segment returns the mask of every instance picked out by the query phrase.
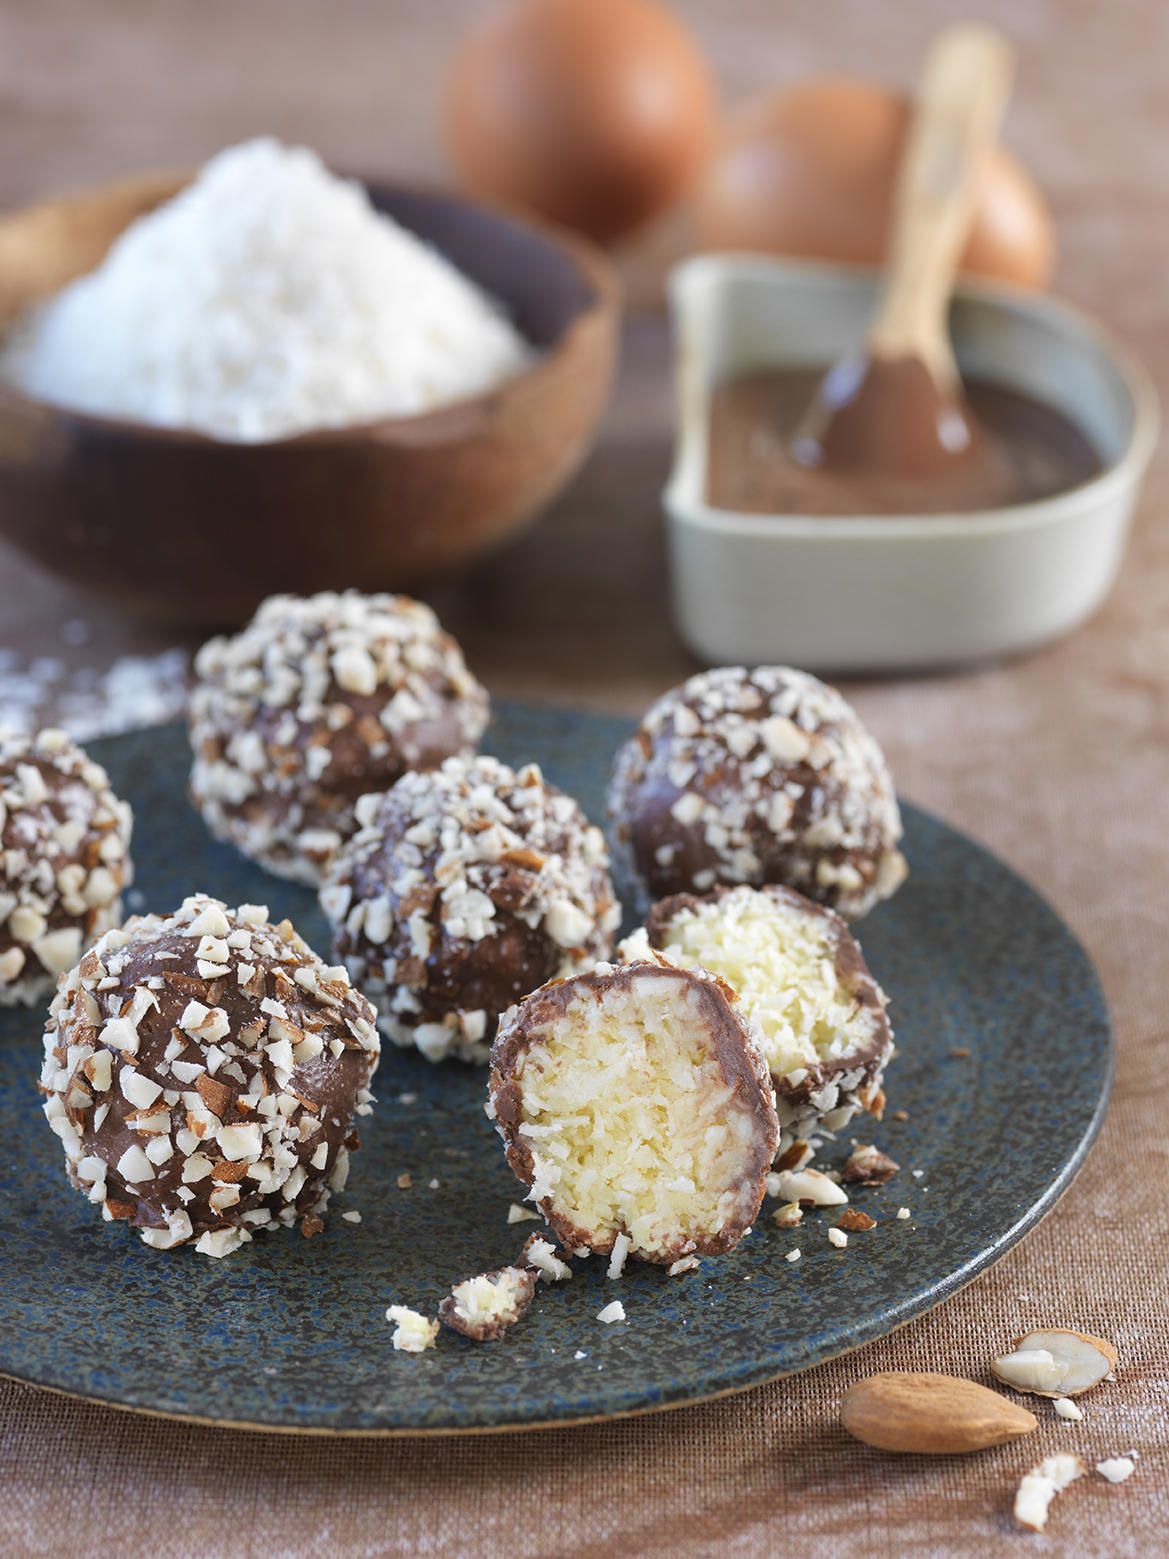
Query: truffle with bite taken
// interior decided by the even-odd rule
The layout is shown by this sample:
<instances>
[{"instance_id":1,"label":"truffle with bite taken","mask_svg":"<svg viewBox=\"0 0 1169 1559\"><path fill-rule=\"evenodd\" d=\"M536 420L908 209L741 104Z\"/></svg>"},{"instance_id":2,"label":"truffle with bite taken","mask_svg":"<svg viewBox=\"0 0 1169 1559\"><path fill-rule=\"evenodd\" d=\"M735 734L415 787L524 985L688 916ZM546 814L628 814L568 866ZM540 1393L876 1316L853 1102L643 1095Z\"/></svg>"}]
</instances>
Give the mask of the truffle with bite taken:
<instances>
[{"instance_id":1,"label":"truffle with bite taken","mask_svg":"<svg viewBox=\"0 0 1169 1559\"><path fill-rule=\"evenodd\" d=\"M854 919L894 892L906 875L899 811L886 764L878 746L840 693L806 673L782 667L724 667L700 673L660 698L617 757L609 802L616 834L648 901L680 892L703 893L724 883L784 883Z\"/></svg>"},{"instance_id":2,"label":"truffle with bite taken","mask_svg":"<svg viewBox=\"0 0 1169 1559\"><path fill-rule=\"evenodd\" d=\"M493 1045L488 1103L513 1169L563 1246L577 1254L611 1254L611 1271L619 1271L627 1255L668 1266L685 1257L730 1251L750 1228L759 1210L778 1139L778 1123L767 1065L726 987L709 975L652 961L616 967L602 963L589 972L544 986L504 1016Z\"/></svg>"},{"instance_id":3,"label":"truffle with bite taken","mask_svg":"<svg viewBox=\"0 0 1169 1559\"><path fill-rule=\"evenodd\" d=\"M114 794L105 770L61 731L49 728L32 735L0 728L0 1007L35 1003L47 997L60 973L73 966L96 937L121 920L121 893L133 878L129 850L133 818L129 805Z\"/></svg>"},{"instance_id":4,"label":"truffle with bite taken","mask_svg":"<svg viewBox=\"0 0 1169 1559\"><path fill-rule=\"evenodd\" d=\"M128 1220L146 1243L163 1250L194 1240L196 1251L223 1257L251 1238L255 1231L300 1223L306 1236L320 1229L319 1214L347 1177L355 1115L368 1113L379 1046L373 1007L350 984L346 970L326 966L285 920L273 926L262 906L232 908L198 895L169 916L137 916L103 936L60 982L46 1028L41 1082L47 1119L65 1147L69 1178L111 1220Z\"/></svg>"},{"instance_id":5,"label":"truffle with bite taken","mask_svg":"<svg viewBox=\"0 0 1169 1559\"><path fill-rule=\"evenodd\" d=\"M547 980L572 975L610 953L621 913L608 874L608 854L600 831L588 823L576 801L545 781L535 764L515 771L492 757L452 758L432 772L406 774L386 794L363 797L356 810L362 828L340 854L320 897L335 931L334 953L378 1005L382 1032L397 1045L415 1046L428 1058L486 1061L499 1014Z\"/></svg>"},{"instance_id":6,"label":"truffle with bite taken","mask_svg":"<svg viewBox=\"0 0 1169 1559\"><path fill-rule=\"evenodd\" d=\"M884 1107L883 1074L895 1051L883 993L845 921L835 912L777 884L758 889L742 886L718 889L705 896L677 895L658 902L651 912L647 927L622 943L621 957L635 961L654 955L682 968L705 970L727 984L766 1061L775 1087L780 1127L779 1157L794 1166L803 1163L820 1140L842 1129L862 1109L879 1118Z\"/></svg>"},{"instance_id":7,"label":"truffle with bite taken","mask_svg":"<svg viewBox=\"0 0 1169 1559\"><path fill-rule=\"evenodd\" d=\"M354 804L360 795L386 789L407 770L433 768L450 755L473 750L488 720L488 696L467 670L460 648L425 605L402 596L347 591L302 598L281 594L267 599L240 634L212 639L198 653L189 705L189 727L194 756L189 792L212 832L276 874L316 885L342 843L355 831Z\"/></svg>"}]
</instances>

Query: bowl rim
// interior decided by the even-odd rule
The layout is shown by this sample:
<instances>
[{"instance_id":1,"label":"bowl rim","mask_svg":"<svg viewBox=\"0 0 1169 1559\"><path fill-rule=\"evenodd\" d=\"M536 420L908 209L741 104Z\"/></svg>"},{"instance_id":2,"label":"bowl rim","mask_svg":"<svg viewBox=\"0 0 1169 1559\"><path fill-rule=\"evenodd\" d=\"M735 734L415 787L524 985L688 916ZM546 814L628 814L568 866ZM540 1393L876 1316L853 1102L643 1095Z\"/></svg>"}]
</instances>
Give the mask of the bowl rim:
<instances>
[{"instance_id":1,"label":"bowl rim","mask_svg":"<svg viewBox=\"0 0 1169 1559\"><path fill-rule=\"evenodd\" d=\"M254 440L228 439L194 428L152 423L124 417L108 416L30 395L9 380L0 377L0 416L31 412L120 438L135 437L149 443L249 452L396 442L425 445L429 435L464 422L472 413L489 411L504 399L541 387L586 322L609 317L616 320L620 306L620 286L614 267L599 247L577 233L493 201L470 196L437 183L341 172L337 176L360 184L370 195L381 191L443 201L469 208L547 240L590 286L594 297L566 325L554 342L517 373L488 388L420 413L304 430L283 437ZM175 182L170 199L195 179L197 168L149 170L80 187L0 211L0 225L46 206L62 206L143 181Z\"/></svg>"},{"instance_id":2,"label":"bowl rim","mask_svg":"<svg viewBox=\"0 0 1169 1559\"><path fill-rule=\"evenodd\" d=\"M960 301L1033 312L1114 369L1131 401L1132 426L1124 448L1116 459L1088 481L1042 499L985 510L951 514L814 516L781 513L754 513L720 508L692 495L684 475L695 430L693 420L679 414L672 468L662 496L671 521L733 537L800 539L830 544L880 537L889 541L927 540L951 545L968 537L1037 529L1113 505L1142 475L1156 447L1161 421L1159 398L1151 376L1133 352L1093 315L1064 299L1006 283L963 276L953 294ZM691 290L705 279L742 280L752 276L773 282L817 278L845 284L879 279L880 267L727 251L690 256L672 267L666 280L674 330L674 378L679 391L684 366L676 332ZM701 460L698 475L705 475L706 463Z\"/></svg>"}]
</instances>

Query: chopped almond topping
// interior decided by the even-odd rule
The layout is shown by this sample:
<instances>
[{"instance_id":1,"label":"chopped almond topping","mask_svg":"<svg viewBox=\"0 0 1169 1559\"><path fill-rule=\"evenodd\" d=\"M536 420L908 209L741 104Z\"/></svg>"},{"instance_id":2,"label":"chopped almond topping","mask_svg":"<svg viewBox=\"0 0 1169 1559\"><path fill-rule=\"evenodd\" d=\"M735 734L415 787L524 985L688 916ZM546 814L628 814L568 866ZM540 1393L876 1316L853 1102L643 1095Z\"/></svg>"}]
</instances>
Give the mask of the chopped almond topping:
<instances>
[{"instance_id":1,"label":"chopped almond topping","mask_svg":"<svg viewBox=\"0 0 1169 1559\"><path fill-rule=\"evenodd\" d=\"M876 1220L860 1209L850 1206L843 1211L837 1222L837 1227L848 1232L864 1232L870 1230L876 1226Z\"/></svg>"},{"instance_id":2,"label":"chopped almond topping","mask_svg":"<svg viewBox=\"0 0 1169 1559\"><path fill-rule=\"evenodd\" d=\"M196 1081L196 1088L209 1110L222 1120L231 1103L233 1095L230 1087L204 1072Z\"/></svg>"}]
</instances>

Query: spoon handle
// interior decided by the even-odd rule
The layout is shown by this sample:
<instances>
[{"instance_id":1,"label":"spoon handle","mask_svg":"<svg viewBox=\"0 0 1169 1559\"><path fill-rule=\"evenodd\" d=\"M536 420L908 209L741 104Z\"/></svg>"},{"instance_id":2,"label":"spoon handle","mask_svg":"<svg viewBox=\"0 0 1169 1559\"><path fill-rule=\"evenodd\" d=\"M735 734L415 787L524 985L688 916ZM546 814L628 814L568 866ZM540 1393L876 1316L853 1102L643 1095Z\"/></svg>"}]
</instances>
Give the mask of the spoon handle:
<instances>
[{"instance_id":1,"label":"spoon handle","mask_svg":"<svg viewBox=\"0 0 1169 1559\"><path fill-rule=\"evenodd\" d=\"M916 357L925 361L939 385L951 384L957 379L947 326L949 300L972 216L981 159L994 143L1005 110L1013 74L1014 53L1003 35L981 24L963 24L945 30L931 46L923 71L899 176L888 271L883 296L868 341L872 355L886 357Z\"/></svg>"}]
</instances>

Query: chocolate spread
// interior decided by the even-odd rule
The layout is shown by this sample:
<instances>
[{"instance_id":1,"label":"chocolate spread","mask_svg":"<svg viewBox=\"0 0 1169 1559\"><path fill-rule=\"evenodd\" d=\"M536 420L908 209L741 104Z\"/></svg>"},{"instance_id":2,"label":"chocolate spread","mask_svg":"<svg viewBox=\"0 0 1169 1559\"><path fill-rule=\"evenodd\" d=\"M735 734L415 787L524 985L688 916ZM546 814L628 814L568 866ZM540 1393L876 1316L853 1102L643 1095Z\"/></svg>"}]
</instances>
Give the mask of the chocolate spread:
<instances>
[{"instance_id":1,"label":"chocolate spread","mask_svg":"<svg viewBox=\"0 0 1169 1559\"><path fill-rule=\"evenodd\" d=\"M818 461L798 457L794 443L807 429L809 408L815 404L827 370L815 367L791 367L753 372L715 386L710 412L707 499L715 507L742 512L820 516L966 513L1034 501L1078 486L1101 472L1102 459L1079 427L1061 412L1019 390L994 381L975 379L964 383L965 397L978 438L954 461L919 460L849 461L838 455ZM841 424L834 420L833 431L839 437Z\"/></svg>"}]
</instances>

